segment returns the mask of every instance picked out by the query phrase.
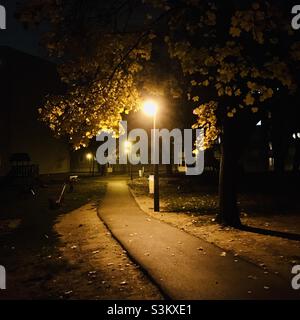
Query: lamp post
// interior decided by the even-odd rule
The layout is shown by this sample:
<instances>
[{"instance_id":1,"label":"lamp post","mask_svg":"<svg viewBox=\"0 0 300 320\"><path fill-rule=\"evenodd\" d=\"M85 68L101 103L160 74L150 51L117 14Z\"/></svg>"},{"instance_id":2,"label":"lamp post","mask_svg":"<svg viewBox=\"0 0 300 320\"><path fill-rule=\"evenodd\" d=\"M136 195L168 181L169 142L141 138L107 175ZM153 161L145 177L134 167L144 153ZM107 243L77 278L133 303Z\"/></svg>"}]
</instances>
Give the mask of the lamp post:
<instances>
[{"instance_id":1,"label":"lamp post","mask_svg":"<svg viewBox=\"0 0 300 320\"><path fill-rule=\"evenodd\" d=\"M148 116L153 117L153 121L154 139L154 146L153 144L154 150L153 149L154 156L155 161L156 159L156 154L159 150L156 150L156 118L158 109L158 105L155 101L151 100L147 100L149 101L144 102L143 110ZM158 163L154 163L154 192L154 212L158 212L160 211L159 192L159 165Z\"/></svg>"},{"instance_id":2,"label":"lamp post","mask_svg":"<svg viewBox=\"0 0 300 320\"><path fill-rule=\"evenodd\" d=\"M87 152L86 157L89 162L89 173L92 174L92 164L93 154L92 153L88 153Z\"/></svg>"},{"instance_id":3,"label":"lamp post","mask_svg":"<svg viewBox=\"0 0 300 320\"><path fill-rule=\"evenodd\" d=\"M128 156L131 152L132 144L130 141L126 141L125 144L125 152ZM131 163L129 158L129 169L130 179L133 180L132 164Z\"/></svg>"}]
</instances>

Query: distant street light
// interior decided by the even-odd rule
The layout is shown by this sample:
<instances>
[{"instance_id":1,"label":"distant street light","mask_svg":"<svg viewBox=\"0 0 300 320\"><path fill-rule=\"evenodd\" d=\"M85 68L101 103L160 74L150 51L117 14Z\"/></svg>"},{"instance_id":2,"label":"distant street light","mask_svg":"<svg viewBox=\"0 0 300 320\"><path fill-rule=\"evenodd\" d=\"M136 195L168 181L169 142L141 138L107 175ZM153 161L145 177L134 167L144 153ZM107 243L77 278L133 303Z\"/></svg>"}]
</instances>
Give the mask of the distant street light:
<instances>
[{"instance_id":1,"label":"distant street light","mask_svg":"<svg viewBox=\"0 0 300 320\"><path fill-rule=\"evenodd\" d=\"M86 156L87 160L91 160L93 157L94 156L90 153L86 154Z\"/></svg>"},{"instance_id":2,"label":"distant street light","mask_svg":"<svg viewBox=\"0 0 300 320\"><path fill-rule=\"evenodd\" d=\"M154 140L154 152L153 150L154 155L154 159L156 159L156 151L157 153L156 146L156 118L158 110L158 105L156 101L152 100L148 100L144 102L143 106L143 110L145 114L151 117L153 117ZM154 212L159 212L160 210L159 195L159 164L157 163L158 164L154 164Z\"/></svg>"},{"instance_id":3,"label":"distant street light","mask_svg":"<svg viewBox=\"0 0 300 320\"><path fill-rule=\"evenodd\" d=\"M89 169L91 175L92 172L92 164L93 158L94 158L92 153L87 153L86 156L86 158L89 162ZM94 172L93 173L94 175Z\"/></svg>"}]
</instances>

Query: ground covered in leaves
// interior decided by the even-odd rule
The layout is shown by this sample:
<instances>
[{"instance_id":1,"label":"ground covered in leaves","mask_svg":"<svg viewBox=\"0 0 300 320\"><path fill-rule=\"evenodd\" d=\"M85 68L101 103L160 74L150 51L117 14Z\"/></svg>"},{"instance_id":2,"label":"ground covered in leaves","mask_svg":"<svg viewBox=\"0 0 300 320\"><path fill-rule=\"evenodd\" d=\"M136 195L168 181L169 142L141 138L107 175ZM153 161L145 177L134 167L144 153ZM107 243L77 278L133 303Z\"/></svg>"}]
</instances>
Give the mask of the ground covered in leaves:
<instances>
[{"instance_id":1,"label":"ground covered in leaves","mask_svg":"<svg viewBox=\"0 0 300 320\"><path fill-rule=\"evenodd\" d=\"M0 299L162 299L161 294L138 267L128 257L121 247L112 237L107 229L97 216L97 207L105 191L105 183L96 178L79 180L73 193L66 192L63 206L59 209L53 211L48 208L48 198L56 198L61 189L62 181L50 181L42 187L34 190L35 195L15 186L3 190L3 194L0 216L0 265L6 266L7 276L7 290L0 292Z\"/></svg>"},{"instance_id":2,"label":"ground covered in leaves","mask_svg":"<svg viewBox=\"0 0 300 320\"><path fill-rule=\"evenodd\" d=\"M241 215L242 223L247 226L247 230L239 230L218 225L215 221L218 199L216 188L209 186L201 186L183 182L173 178L164 178L160 180L161 189L161 213L153 213L153 199L148 192L148 180L144 179L136 179L129 185L140 207L151 216L164 221L209 242L213 243L225 250L263 267L266 272L273 272L290 281L291 277L291 269L293 265L300 264L300 211L296 195L289 194L275 197L271 194L243 192L239 195L239 205L242 211Z\"/></svg>"}]
</instances>

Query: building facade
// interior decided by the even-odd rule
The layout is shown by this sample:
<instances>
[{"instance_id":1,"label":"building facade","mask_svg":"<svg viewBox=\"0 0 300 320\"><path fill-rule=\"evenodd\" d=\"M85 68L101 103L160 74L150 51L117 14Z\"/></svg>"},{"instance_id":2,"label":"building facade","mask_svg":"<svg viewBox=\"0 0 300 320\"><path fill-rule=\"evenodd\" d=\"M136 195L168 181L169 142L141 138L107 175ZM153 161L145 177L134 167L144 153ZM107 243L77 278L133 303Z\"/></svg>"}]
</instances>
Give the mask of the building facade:
<instances>
[{"instance_id":1,"label":"building facade","mask_svg":"<svg viewBox=\"0 0 300 320\"><path fill-rule=\"evenodd\" d=\"M26 154L29 158L28 164L37 166L40 174L53 174L70 172L70 160L69 145L65 141L54 138L51 132L43 123L38 120L38 109L42 104L47 94L60 90L60 83L55 64L50 62L7 47L0 47L0 88L1 96L0 119L0 176L6 176L10 174L13 165L12 158L16 158L16 154Z\"/></svg>"}]
</instances>

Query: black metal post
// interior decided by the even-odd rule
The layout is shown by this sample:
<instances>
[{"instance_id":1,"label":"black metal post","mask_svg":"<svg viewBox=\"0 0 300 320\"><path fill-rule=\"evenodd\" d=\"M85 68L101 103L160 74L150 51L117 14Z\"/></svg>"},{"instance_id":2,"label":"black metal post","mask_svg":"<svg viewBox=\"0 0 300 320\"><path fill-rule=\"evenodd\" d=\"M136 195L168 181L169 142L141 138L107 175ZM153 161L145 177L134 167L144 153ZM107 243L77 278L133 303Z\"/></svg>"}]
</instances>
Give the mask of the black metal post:
<instances>
[{"instance_id":1,"label":"black metal post","mask_svg":"<svg viewBox=\"0 0 300 320\"><path fill-rule=\"evenodd\" d=\"M156 164L155 162L154 167L154 212L158 212L160 211L159 186L159 165L158 163ZM154 126L154 160L156 160L156 152L159 152L159 148L156 148L156 115L154 115L153 128ZM159 158L159 153L158 155L158 160Z\"/></svg>"}]
</instances>

